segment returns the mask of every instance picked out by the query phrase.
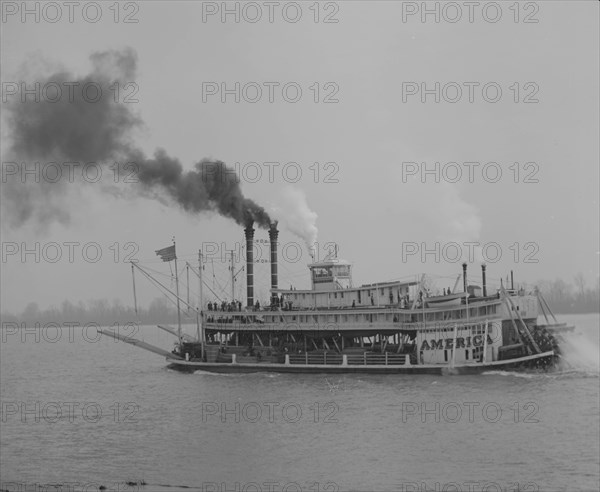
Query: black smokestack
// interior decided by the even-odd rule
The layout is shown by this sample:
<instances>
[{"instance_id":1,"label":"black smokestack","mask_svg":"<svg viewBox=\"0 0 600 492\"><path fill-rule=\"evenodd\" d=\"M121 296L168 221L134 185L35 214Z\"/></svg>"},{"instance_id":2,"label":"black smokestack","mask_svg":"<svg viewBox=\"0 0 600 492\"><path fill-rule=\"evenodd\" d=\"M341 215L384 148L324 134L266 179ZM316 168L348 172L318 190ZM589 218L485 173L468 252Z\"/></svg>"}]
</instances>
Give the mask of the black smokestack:
<instances>
[{"instance_id":1,"label":"black smokestack","mask_svg":"<svg viewBox=\"0 0 600 492\"><path fill-rule=\"evenodd\" d=\"M484 264L483 263L481 267L482 271L482 286L483 296L485 297L487 296L486 281L486 265Z\"/></svg>"},{"instance_id":2,"label":"black smokestack","mask_svg":"<svg viewBox=\"0 0 600 492\"><path fill-rule=\"evenodd\" d=\"M121 181L134 183L130 186L141 195L156 195L169 198L190 213L213 211L245 226L250 219L263 228L268 228L271 221L264 208L244 196L235 172L219 160L201 160L195 164L193 170L184 171L180 161L158 148L150 158L132 143L133 132L144 127L141 119L132 112L133 104L127 104L123 96L131 94L131 83L135 80L137 56L132 49L91 54L90 58L93 68L89 76L79 77L62 71L27 82L27 88L38 82L42 86L62 87L62 97L54 102L45 97L38 100L31 95L23 100L21 94L13 95L5 105L12 146L3 161L56 163L63 168L63 176L68 176L70 167L64 164L80 163L77 176L81 175L81 168L88 163L94 163L104 171L103 176L113 178L115 171L122 175ZM69 218L69 210L61 201L65 194L65 179L59 182L21 183L18 174L2 185L5 201L4 213L10 225L17 227L33 217L46 221L51 210L51 217L66 223ZM114 87L120 87L121 99L116 101Z\"/></svg>"},{"instance_id":3,"label":"black smokestack","mask_svg":"<svg viewBox=\"0 0 600 492\"><path fill-rule=\"evenodd\" d=\"M254 235L255 229L252 227L253 223L249 222L244 230L245 231L246 245L246 258L247 266L246 264L247 278L247 306L252 308L254 304L253 275L253 259L254 239Z\"/></svg>"},{"instance_id":4,"label":"black smokestack","mask_svg":"<svg viewBox=\"0 0 600 492\"><path fill-rule=\"evenodd\" d=\"M270 247L271 275L271 289L278 289L278 269L277 258L278 234L277 223L276 221L271 224L269 229ZM275 299L277 295L274 291L272 294L272 303L275 304Z\"/></svg>"},{"instance_id":5,"label":"black smokestack","mask_svg":"<svg viewBox=\"0 0 600 492\"><path fill-rule=\"evenodd\" d=\"M463 286L464 292L467 292L467 263L463 263L462 265L463 273Z\"/></svg>"}]
</instances>

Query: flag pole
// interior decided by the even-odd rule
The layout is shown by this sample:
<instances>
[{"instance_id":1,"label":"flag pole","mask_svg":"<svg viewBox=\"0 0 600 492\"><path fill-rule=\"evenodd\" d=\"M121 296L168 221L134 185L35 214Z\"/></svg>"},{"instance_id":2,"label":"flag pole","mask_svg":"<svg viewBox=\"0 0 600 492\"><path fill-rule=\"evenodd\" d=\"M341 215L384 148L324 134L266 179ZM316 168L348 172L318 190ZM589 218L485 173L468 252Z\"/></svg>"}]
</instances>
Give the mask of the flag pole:
<instances>
[{"instance_id":1,"label":"flag pole","mask_svg":"<svg viewBox=\"0 0 600 492\"><path fill-rule=\"evenodd\" d=\"M189 276L189 263L188 265L186 261L186 275L187 295L187 311L189 312L190 299L190 295Z\"/></svg>"},{"instance_id":2,"label":"flag pole","mask_svg":"<svg viewBox=\"0 0 600 492\"><path fill-rule=\"evenodd\" d=\"M177 306L178 328L178 334L180 345L180 347L182 343L181 326L180 302L179 295L178 272L175 242L175 240L173 237L173 244L175 252L175 258L174 256L175 265L176 287Z\"/></svg>"},{"instance_id":3,"label":"flag pole","mask_svg":"<svg viewBox=\"0 0 600 492\"><path fill-rule=\"evenodd\" d=\"M204 323L202 318L203 304L203 285L202 272L203 266L202 253L199 249L198 258L198 262L199 266L198 270L199 274L199 286L198 301L197 314L198 312L197 322L199 325L199 330L198 337L201 344L201 354L202 360L204 360L205 352L205 345L206 341L205 338Z\"/></svg>"},{"instance_id":4,"label":"flag pole","mask_svg":"<svg viewBox=\"0 0 600 492\"><path fill-rule=\"evenodd\" d=\"M136 290L135 281L134 266L132 261L131 263L132 278L133 286L133 290L134 306L136 315L138 315L137 301Z\"/></svg>"}]
</instances>

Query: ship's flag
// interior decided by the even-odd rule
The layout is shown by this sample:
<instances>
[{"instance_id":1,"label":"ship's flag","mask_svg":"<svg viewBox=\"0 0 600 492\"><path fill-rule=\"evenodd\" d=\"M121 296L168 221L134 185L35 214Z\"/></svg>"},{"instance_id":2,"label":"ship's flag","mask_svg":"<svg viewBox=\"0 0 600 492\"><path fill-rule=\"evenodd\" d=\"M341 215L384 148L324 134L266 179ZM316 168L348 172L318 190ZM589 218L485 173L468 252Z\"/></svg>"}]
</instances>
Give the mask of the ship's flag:
<instances>
[{"instance_id":1,"label":"ship's flag","mask_svg":"<svg viewBox=\"0 0 600 492\"><path fill-rule=\"evenodd\" d=\"M176 259L175 246L176 245L174 245L158 250L155 251L156 254L161 257L161 258L164 262L168 262L173 260Z\"/></svg>"}]
</instances>

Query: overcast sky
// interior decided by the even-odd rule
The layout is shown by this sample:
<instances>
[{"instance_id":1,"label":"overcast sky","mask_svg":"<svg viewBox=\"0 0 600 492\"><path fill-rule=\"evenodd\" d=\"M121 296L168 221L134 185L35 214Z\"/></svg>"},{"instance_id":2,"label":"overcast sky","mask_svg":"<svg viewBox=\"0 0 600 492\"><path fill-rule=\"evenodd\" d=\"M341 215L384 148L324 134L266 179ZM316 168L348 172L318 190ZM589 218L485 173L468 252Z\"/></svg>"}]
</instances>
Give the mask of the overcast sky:
<instances>
[{"instance_id":1,"label":"overcast sky","mask_svg":"<svg viewBox=\"0 0 600 492\"><path fill-rule=\"evenodd\" d=\"M529 2L516 11L511 2L500 2L501 19L497 7L475 8L470 23L468 6L458 1L463 17L454 23L459 10L439 4L439 23L433 13L421 18L420 2L325 2L317 9L312 1L276 6L269 23L269 6L259 1L250 7L239 4L239 23L231 13L222 21L219 2L153 2L122 3L117 20L112 2L100 3L102 18L94 23L95 9L76 7L70 23L68 7L60 2L62 17L53 23L58 11L40 7L40 16L21 17L21 2L3 2L2 53L3 97L15 112L22 93L11 93L23 81L30 86L61 70L80 79L92 72L91 53L131 48L138 57L133 81L119 80L119 101L144 122L133 134L136 144L149 155L160 147L189 169L203 158L219 159L242 170L242 191L282 221L281 243L299 242L303 257L295 263L281 259L281 286L308 287L308 251L292 230L304 227L301 212L293 216L290 204L304 193L309 209L316 214L321 258L327 241L337 242L340 256L354 262L354 284L375 282L427 273L444 277L439 288L452 285L461 265L449 243L475 242L498 245L503 256L495 262L497 246L485 248L490 284L515 269L516 280L529 282L560 277L571 283L574 274L583 273L589 286L597 282L599 262L599 90L598 2ZM50 197L52 208L41 207L29 221L15 225L9 203L2 202L2 311L17 312L34 300L42 307L96 298L121 299L124 304L132 304L130 267L122 261L129 251L144 264L169 272L153 253L176 237L179 258L195 262L203 242L225 243L225 250L244 240L241 226L213 213L191 214L161 198L164 194L142 197L127 183L118 183L119 194L106 191L114 176L106 167L100 183L69 182ZM24 160L12 151L14 135L2 111L2 163ZM257 293L268 296L268 263L257 265ZM99 262L85 261L81 247L96 242L103 253ZM240 103L230 93L222 103L221 82L231 89L240 83ZM483 253L478 250L469 272L477 282ZM157 293L139 283L141 303L147 304ZM62 244L62 257L52 264L50 241ZM432 250L438 242L441 256L421 258L422 246ZM433 170L440 163L439 183L434 173L421 176L423 163ZM21 257L23 246L33 250L40 243L39 263L33 254ZM72 264L64 242L76 242ZM279 162L270 183L267 162ZM227 281L227 267L216 263L215 270ZM268 239L267 231L257 230L256 239ZM269 102L268 82L273 82L273 101ZM476 163L472 182L467 163ZM116 92L107 89L101 97L114 97ZM219 93L205 93L209 82ZM439 83L439 101L435 102L435 83ZM254 161L264 172L256 178ZM263 17L252 23L259 6ZM138 102L122 102L130 93ZM243 274L236 290L242 292Z\"/></svg>"}]
</instances>

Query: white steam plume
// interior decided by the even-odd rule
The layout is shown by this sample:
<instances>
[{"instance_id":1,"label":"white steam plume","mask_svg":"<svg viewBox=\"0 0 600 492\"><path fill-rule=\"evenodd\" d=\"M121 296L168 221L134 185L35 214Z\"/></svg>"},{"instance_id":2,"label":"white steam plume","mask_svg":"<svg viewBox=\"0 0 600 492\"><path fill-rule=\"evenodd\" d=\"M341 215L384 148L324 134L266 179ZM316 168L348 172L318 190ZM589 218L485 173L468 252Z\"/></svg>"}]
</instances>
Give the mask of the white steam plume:
<instances>
[{"instance_id":1,"label":"white steam plume","mask_svg":"<svg viewBox=\"0 0 600 492\"><path fill-rule=\"evenodd\" d=\"M279 224L289 231L303 240L308 250L312 254L314 246L317 240L318 232L316 222L318 215L308 207L305 193L302 190L289 186L281 189L277 205L272 208L272 215L279 219Z\"/></svg>"}]
</instances>

